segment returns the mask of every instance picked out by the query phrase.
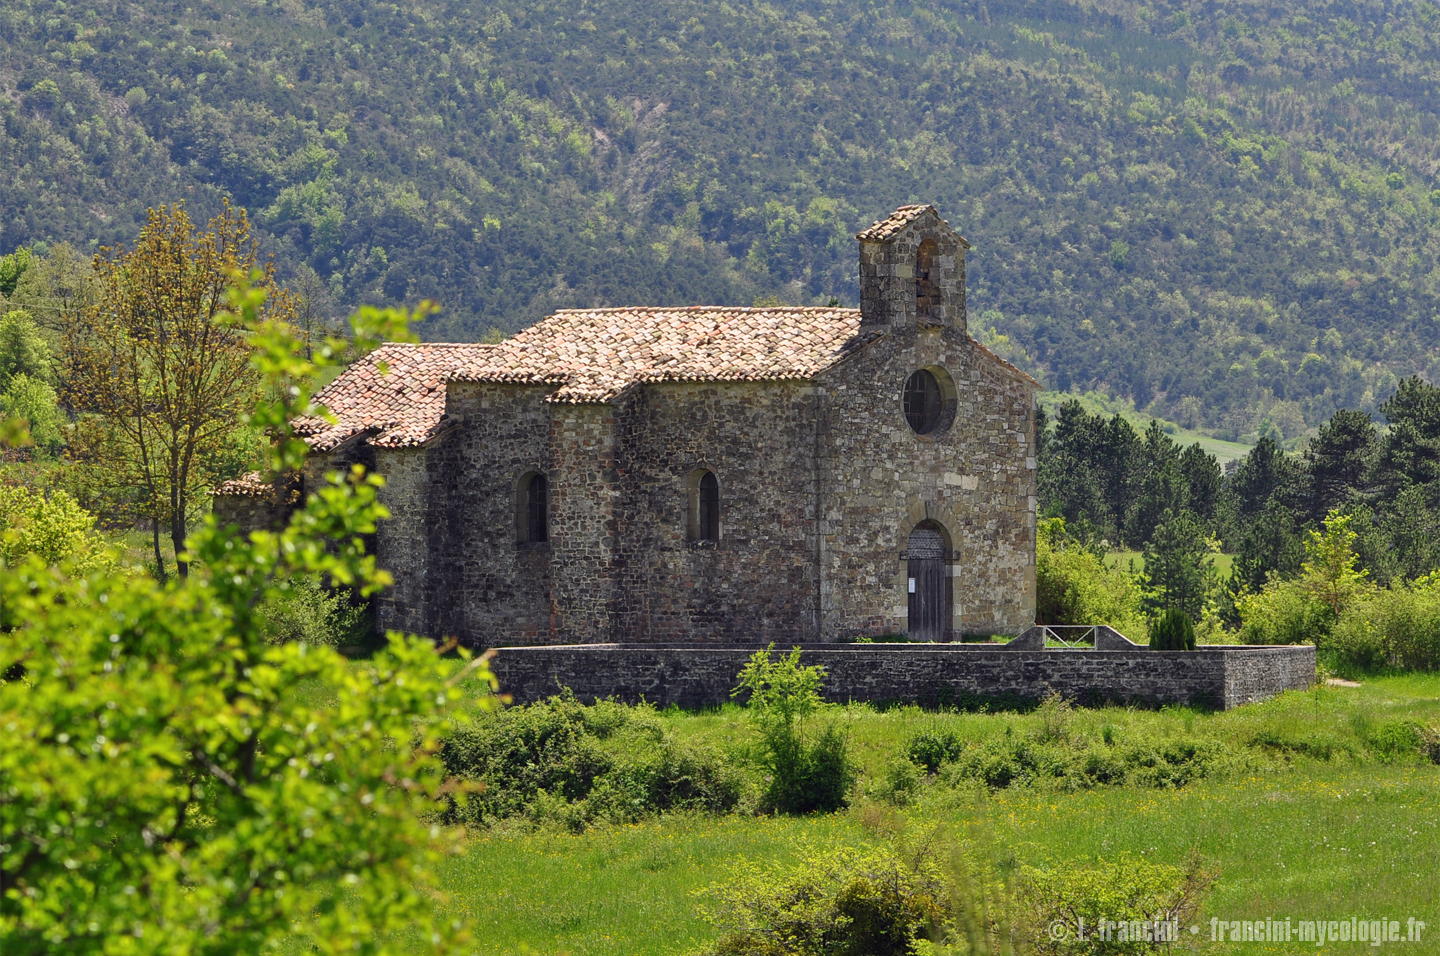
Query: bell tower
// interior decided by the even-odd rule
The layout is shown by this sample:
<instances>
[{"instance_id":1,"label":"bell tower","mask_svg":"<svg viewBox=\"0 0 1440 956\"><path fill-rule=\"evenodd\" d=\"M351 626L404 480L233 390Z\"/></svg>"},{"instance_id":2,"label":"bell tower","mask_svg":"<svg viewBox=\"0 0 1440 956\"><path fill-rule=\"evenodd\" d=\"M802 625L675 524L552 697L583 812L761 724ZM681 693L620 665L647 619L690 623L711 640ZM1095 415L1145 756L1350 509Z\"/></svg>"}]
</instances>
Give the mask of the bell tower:
<instances>
[{"instance_id":1,"label":"bell tower","mask_svg":"<svg viewBox=\"0 0 1440 956\"><path fill-rule=\"evenodd\" d=\"M968 334L965 291L965 254L968 244L938 213L931 204L901 206L887 218L858 233L862 328L881 326L953 327Z\"/></svg>"}]
</instances>

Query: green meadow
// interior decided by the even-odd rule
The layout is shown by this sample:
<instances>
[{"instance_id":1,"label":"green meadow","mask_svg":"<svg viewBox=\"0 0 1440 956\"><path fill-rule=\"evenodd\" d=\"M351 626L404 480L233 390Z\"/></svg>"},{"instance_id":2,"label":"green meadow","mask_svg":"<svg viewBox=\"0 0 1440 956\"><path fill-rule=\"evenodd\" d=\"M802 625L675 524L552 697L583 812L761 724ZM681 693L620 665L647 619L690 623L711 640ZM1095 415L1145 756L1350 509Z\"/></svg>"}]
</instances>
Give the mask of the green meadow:
<instances>
[{"instance_id":1,"label":"green meadow","mask_svg":"<svg viewBox=\"0 0 1440 956\"><path fill-rule=\"evenodd\" d=\"M1423 919L1440 933L1440 769L1415 742L1440 725L1440 675L1371 678L1357 687L1327 686L1220 714L1173 707L1157 711L1114 707L1026 713L936 713L911 707L880 710L860 704L834 709L863 771L849 810L802 817L678 814L572 832L518 820L472 831L468 854L447 864L448 907L472 921L481 953L679 954L697 951L715 936L701 916L704 888L725 880L740 861L795 866L820 847L878 845L903 832L945 831L974 847L1002 875L1022 864L1059 869L1127 854L1178 866L1197 853L1218 876L1203 904L1201 932L1190 940L1203 952L1221 952L1233 944L1209 942L1209 919ZM1196 778L1147 786L1144 767L1120 785L1095 785L1075 776L1023 776L998 787L955 774L946 765L897 792L892 767L917 733L946 734L968 748L1001 748L1013 740L1045 740L1052 752L1129 753L1133 762L1181 741L1217 755ZM739 763L748 760L749 731L742 708L704 712L660 711L667 736L723 750ZM1245 953L1299 952L1279 944L1249 943ZM1440 953L1440 941L1402 945L1410 953ZM1359 953L1365 944L1331 943L1327 949Z\"/></svg>"}]
</instances>

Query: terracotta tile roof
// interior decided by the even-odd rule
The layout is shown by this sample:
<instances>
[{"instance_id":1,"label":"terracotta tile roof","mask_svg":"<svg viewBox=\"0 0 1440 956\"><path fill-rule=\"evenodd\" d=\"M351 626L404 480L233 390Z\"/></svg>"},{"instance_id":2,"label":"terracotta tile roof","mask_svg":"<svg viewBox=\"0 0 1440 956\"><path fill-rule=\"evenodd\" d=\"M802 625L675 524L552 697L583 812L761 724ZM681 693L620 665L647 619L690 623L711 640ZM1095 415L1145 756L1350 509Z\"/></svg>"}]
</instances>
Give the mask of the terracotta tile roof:
<instances>
[{"instance_id":1,"label":"terracotta tile roof","mask_svg":"<svg viewBox=\"0 0 1440 956\"><path fill-rule=\"evenodd\" d=\"M872 242L883 242L892 238L902 229L926 211L935 212L938 219L938 213L931 204L917 204L900 206L885 219L876 221L869 227L856 235L857 240Z\"/></svg>"},{"instance_id":2,"label":"terracotta tile roof","mask_svg":"<svg viewBox=\"0 0 1440 956\"><path fill-rule=\"evenodd\" d=\"M212 494L217 495L247 497L265 497L270 495L274 489L272 485L264 480L260 472L256 471L247 473L238 478L225 481L215 488Z\"/></svg>"},{"instance_id":3,"label":"terracotta tile roof","mask_svg":"<svg viewBox=\"0 0 1440 956\"><path fill-rule=\"evenodd\" d=\"M294 424L297 431L315 451L327 451L362 433L370 433L369 443L383 447L399 447L422 444L444 428L445 384L450 373L462 364L479 360L496 346L475 344L424 343L420 344L387 343L356 362L316 395L316 402L325 406L337 420L334 424L318 418L297 419Z\"/></svg>"},{"instance_id":4,"label":"terracotta tile roof","mask_svg":"<svg viewBox=\"0 0 1440 956\"><path fill-rule=\"evenodd\" d=\"M723 307L649 308L561 310L483 354L467 359L450 375L453 380L558 385L548 401L566 403L607 402L631 386L647 382L684 381L754 381L810 378L841 360L881 334L861 331L859 310L824 307L734 308Z\"/></svg>"}]
</instances>

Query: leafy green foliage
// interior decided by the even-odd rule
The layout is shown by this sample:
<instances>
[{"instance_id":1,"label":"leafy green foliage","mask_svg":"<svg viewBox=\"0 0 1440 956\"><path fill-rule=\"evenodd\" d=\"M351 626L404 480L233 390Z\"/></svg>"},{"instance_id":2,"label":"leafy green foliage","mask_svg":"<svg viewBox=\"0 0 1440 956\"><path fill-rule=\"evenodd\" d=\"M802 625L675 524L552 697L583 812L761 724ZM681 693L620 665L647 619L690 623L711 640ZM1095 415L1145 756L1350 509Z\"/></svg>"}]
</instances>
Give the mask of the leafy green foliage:
<instances>
[{"instance_id":1,"label":"leafy green foliage","mask_svg":"<svg viewBox=\"0 0 1440 956\"><path fill-rule=\"evenodd\" d=\"M7 312L0 320L0 392L6 391L13 377L17 375L24 375L39 380L48 381L52 375L50 350L37 325L27 312L18 309Z\"/></svg>"},{"instance_id":2,"label":"leafy green foliage","mask_svg":"<svg viewBox=\"0 0 1440 956\"><path fill-rule=\"evenodd\" d=\"M1194 624L1187 612L1179 608L1171 608L1162 612L1151 629L1149 645L1151 649L1170 651L1192 651L1196 649L1196 638Z\"/></svg>"},{"instance_id":3,"label":"leafy green foliage","mask_svg":"<svg viewBox=\"0 0 1440 956\"><path fill-rule=\"evenodd\" d=\"M972 241L970 281L976 335L1006 338L1016 357L1061 390L1104 386L1189 427L1203 424L1227 435L1300 435L1342 406L1370 410L1399 374L1425 370L1437 353L1437 260L1435 31L1426 4L1388 8L1267 2L1222 10L1197 2L895 4L835 0L793 8L670 0L637 10L633 3L386 4L327 0L302 8L240 3L61 6L57 0L15 0L0 20L10 54L0 147L7 234L108 243L134 235L149 204L183 198L208 216L225 194L254 212L278 261L311 265L342 305L438 298L448 311L429 334L474 339L493 326L510 331L559 306L749 302L770 292L795 302L856 301L853 231L906 200L934 200Z\"/></svg>"},{"instance_id":4,"label":"leafy green foliage","mask_svg":"<svg viewBox=\"0 0 1440 956\"><path fill-rule=\"evenodd\" d=\"M0 704L7 743L0 753L1 928L8 952L262 952L286 939L325 952L454 951L464 940L464 926L434 919L433 865L460 848L459 835L425 820L443 805L439 740L492 698L484 658L455 671L428 640L390 634L388 648L365 667L353 667L328 647L267 641L261 606L283 578L320 575L369 595L389 582L362 543L387 514L375 497L381 480L358 471L328 476L282 530L239 536L208 521L188 542L195 573L166 587L146 577L46 566L34 556L0 574L6 638L0 645ZM280 438L272 465L289 469L304 463L287 423L299 413L315 414L310 398L316 371L287 327L260 321L264 294L243 284L230 298L239 323L252 333L269 398L254 414ZM368 314L357 321L357 337L404 333L404 315ZM335 352L329 343L316 353L327 362Z\"/></svg>"},{"instance_id":5,"label":"leafy green foliage","mask_svg":"<svg viewBox=\"0 0 1440 956\"><path fill-rule=\"evenodd\" d=\"M1107 565L1102 554L1095 547L1084 544L1069 533L1064 518L1040 519L1037 534L1037 623L1064 625L1107 624L1126 634L1144 633L1144 619L1141 609L1142 590L1139 581L1128 570Z\"/></svg>"},{"instance_id":6,"label":"leafy green foliage","mask_svg":"<svg viewBox=\"0 0 1440 956\"><path fill-rule=\"evenodd\" d=\"M20 487L0 484L0 567L12 569L19 567L26 556L30 555L47 565L63 565L81 573L109 566L111 557L103 539L94 532L95 516L83 510L67 492L57 490L47 497Z\"/></svg>"},{"instance_id":7,"label":"leafy green foliage","mask_svg":"<svg viewBox=\"0 0 1440 956\"><path fill-rule=\"evenodd\" d=\"M1196 857L1185 867L1157 864L1129 854L1111 860L1055 866L1023 866L1012 883L1000 878L997 865L982 857L974 843L957 843L938 832L917 843L902 831L886 846L866 850L840 849L813 851L795 868L739 866L728 881L705 889L707 919L721 931L721 938L705 952L711 956L816 956L834 954L893 956L916 953L967 954L1092 952L1110 954L1167 951L1163 942L1094 937L1096 913L1118 921L1191 920L1216 876ZM1070 940L1057 942L1050 933L1057 924L1069 927ZM1086 920L1086 942L1079 943L1081 917Z\"/></svg>"},{"instance_id":8,"label":"leafy green foliage","mask_svg":"<svg viewBox=\"0 0 1440 956\"><path fill-rule=\"evenodd\" d=\"M349 594L339 589L325 587L322 581L313 577L298 576L278 581L258 607L263 630L268 639L275 642L297 642L320 646L335 646L361 643L369 623L364 605L352 599Z\"/></svg>"},{"instance_id":9,"label":"leafy green foliage","mask_svg":"<svg viewBox=\"0 0 1440 956\"><path fill-rule=\"evenodd\" d=\"M1228 753L1213 741L1193 739L1134 739L1108 746L1092 740L1046 741L1037 735L994 738L969 748L941 771L941 782L953 785L977 783L994 790L1025 786L1064 792L1070 792L1104 786L1126 786L1163 789L1180 787L1245 763L1244 755Z\"/></svg>"},{"instance_id":10,"label":"leafy green foliage","mask_svg":"<svg viewBox=\"0 0 1440 956\"><path fill-rule=\"evenodd\" d=\"M801 666L798 646L787 656L774 656L772 644L766 651L756 651L741 671L732 697L748 693L747 712L758 731L770 780L765 799L772 808L784 812L832 811L846 805L857 773L843 732L831 722L810 739L803 726L808 718L820 711L824 705L819 693L825 673L823 666Z\"/></svg>"},{"instance_id":11,"label":"leafy green foliage","mask_svg":"<svg viewBox=\"0 0 1440 956\"><path fill-rule=\"evenodd\" d=\"M738 865L730 881L709 888L705 894L716 901L707 908L707 918L721 931L721 938L707 953L711 956L909 956L916 940L937 934L944 924L949 895L941 866L931 853L909 861L890 849L863 851L846 848L814 853L797 870Z\"/></svg>"},{"instance_id":12,"label":"leafy green foliage","mask_svg":"<svg viewBox=\"0 0 1440 956\"><path fill-rule=\"evenodd\" d=\"M534 704L502 710L448 735L440 755L448 775L473 784L467 799L456 799L448 814L454 820L483 826L514 818L538 824L557 823L576 831L598 823L628 823L657 813L688 810L722 813L734 810L745 795L746 781L732 761L708 748L676 741L650 707L631 708L608 700L582 706L572 695L562 694Z\"/></svg>"},{"instance_id":13,"label":"leafy green foliage","mask_svg":"<svg viewBox=\"0 0 1440 956\"><path fill-rule=\"evenodd\" d=\"M14 291L21 277L28 267L31 259L31 249L22 246L9 255L0 256L0 297L8 298Z\"/></svg>"},{"instance_id":14,"label":"leafy green foliage","mask_svg":"<svg viewBox=\"0 0 1440 956\"><path fill-rule=\"evenodd\" d=\"M42 379L34 378L22 372L11 377L8 384L0 394L0 419L13 418L24 422L34 445L47 452L55 452L63 442L64 416L58 406L58 397L55 389Z\"/></svg>"},{"instance_id":15,"label":"leafy green foliage","mask_svg":"<svg viewBox=\"0 0 1440 956\"><path fill-rule=\"evenodd\" d=\"M1095 921L1102 918L1127 925L1162 922L1177 924L1184 932L1197 915L1201 901L1218 876L1196 856L1184 867L1155 863L1126 852L1114 859L1102 859L1086 865L1044 869L1028 866L1022 869L1020 894L1032 912L1031 925L1049 928L1059 921L1069 930L1069 938L1057 940L1050 932L1036 934L1034 953L1049 956L1081 952L1099 954L1125 954L1170 951L1182 937L1172 935L1168 940L1145 940L1143 930L1134 940L1127 931L1113 930L1105 940L1095 934ZM1081 921L1085 921L1084 942Z\"/></svg>"},{"instance_id":16,"label":"leafy green foliage","mask_svg":"<svg viewBox=\"0 0 1440 956\"><path fill-rule=\"evenodd\" d=\"M1331 630L1329 648L1341 664L1363 670L1388 667L1432 671L1440 670L1440 576L1431 575L1412 582L1393 583L1389 588L1370 590L1349 606Z\"/></svg>"},{"instance_id":17,"label":"leafy green foliage","mask_svg":"<svg viewBox=\"0 0 1440 956\"><path fill-rule=\"evenodd\" d=\"M934 731L917 731L907 742L905 750L907 757L930 773L937 771L942 763L955 759L963 748L963 741L952 731Z\"/></svg>"}]
</instances>

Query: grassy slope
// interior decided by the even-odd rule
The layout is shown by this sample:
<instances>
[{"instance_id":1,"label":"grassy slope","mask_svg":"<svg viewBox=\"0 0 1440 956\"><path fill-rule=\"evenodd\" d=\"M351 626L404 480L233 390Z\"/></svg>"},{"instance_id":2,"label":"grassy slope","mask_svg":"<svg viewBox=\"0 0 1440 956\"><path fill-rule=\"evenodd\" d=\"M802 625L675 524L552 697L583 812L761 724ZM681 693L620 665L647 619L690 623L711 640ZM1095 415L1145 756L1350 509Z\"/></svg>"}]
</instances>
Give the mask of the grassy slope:
<instances>
[{"instance_id":1,"label":"grassy slope","mask_svg":"<svg viewBox=\"0 0 1440 956\"><path fill-rule=\"evenodd\" d=\"M1040 395L1040 402L1052 419L1058 412L1059 406L1069 400L1077 400L1091 414L1113 415L1118 414L1130 421L1137 431L1144 432L1153 416L1143 414L1137 411L1132 402L1115 400L1095 392L1084 393L1043 391ZM1228 462L1244 458L1252 448L1252 444L1218 439L1164 419L1157 419L1166 433L1182 448L1191 444L1199 444L1203 450L1215 457L1223 469Z\"/></svg>"},{"instance_id":2,"label":"grassy slope","mask_svg":"<svg viewBox=\"0 0 1440 956\"><path fill-rule=\"evenodd\" d=\"M1132 560L1134 570L1140 572L1144 570L1145 565L1143 553L1138 551L1117 551L1109 553L1106 557L1107 564L1124 568L1130 568ZM1234 562L1234 555L1221 553L1214 555L1212 559L1217 576L1222 581L1229 578Z\"/></svg>"},{"instance_id":3,"label":"grassy slope","mask_svg":"<svg viewBox=\"0 0 1440 956\"><path fill-rule=\"evenodd\" d=\"M1250 770L1172 790L1108 788L1073 794L1012 790L982 796L932 787L905 815L911 826L943 824L983 835L999 857L1025 863L1063 865L1127 851L1178 864L1195 848L1221 871L1202 915L1239 919L1368 915L1435 917L1434 873L1440 872L1440 769L1408 758L1387 764L1358 751L1356 756L1323 762L1302 758L1257 760ZM809 844L877 842L886 838L870 826L877 814L862 808L842 815L801 818L677 818L579 835L478 835L468 856L452 863L447 883L455 893L454 906L474 920L483 953L670 954L688 952L708 938L692 891L718 881L738 860L790 862ZM1374 679L1358 689L1326 688L1218 715L1175 709L1156 713L1109 709L1077 712L1070 732L1096 737L1107 723L1122 742L1128 734L1212 736L1239 745L1262 728L1295 740L1327 738L1353 748L1366 727L1400 717L1432 722L1440 717L1440 677ZM1034 715L935 715L911 708L879 713L857 706L844 714L866 772L873 777L913 730L941 724L971 739L1034 729ZM728 709L717 714L672 716L674 732L727 742L742 734L739 711Z\"/></svg>"}]
</instances>

